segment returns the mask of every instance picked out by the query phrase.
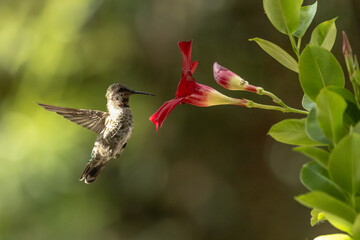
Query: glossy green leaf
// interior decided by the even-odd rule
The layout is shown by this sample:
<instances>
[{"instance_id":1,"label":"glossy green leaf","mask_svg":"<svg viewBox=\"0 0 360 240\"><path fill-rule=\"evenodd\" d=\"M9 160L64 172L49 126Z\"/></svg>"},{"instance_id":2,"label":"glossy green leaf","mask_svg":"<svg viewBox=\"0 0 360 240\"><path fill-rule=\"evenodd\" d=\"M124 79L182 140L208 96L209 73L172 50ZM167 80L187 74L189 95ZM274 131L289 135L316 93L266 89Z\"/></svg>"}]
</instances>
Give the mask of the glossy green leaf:
<instances>
[{"instance_id":1,"label":"glossy green leaf","mask_svg":"<svg viewBox=\"0 0 360 240\"><path fill-rule=\"evenodd\" d=\"M296 197L296 200L307 207L314 208L324 213L327 220L332 224L343 231L350 232L352 231L352 223L354 222L356 215L356 211L345 203L327 194L322 192L315 191Z\"/></svg>"},{"instance_id":2,"label":"glossy green leaf","mask_svg":"<svg viewBox=\"0 0 360 240\"><path fill-rule=\"evenodd\" d=\"M350 102L356 104L356 101L354 95L347 89L342 87L334 86L328 86L327 89L336 93L343 97L347 102Z\"/></svg>"},{"instance_id":3,"label":"glossy green leaf","mask_svg":"<svg viewBox=\"0 0 360 240\"><path fill-rule=\"evenodd\" d=\"M327 221L336 228L342 231L347 233L352 234L352 226L349 225L347 221L344 221L344 219L340 218L339 217L326 212L323 213Z\"/></svg>"},{"instance_id":4,"label":"glossy green leaf","mask_svg":"<svg viewBox=\"0 0 360 240\"><path fill-rule=\"evenodd\" d=\"M329 160L329 171L332 178L338 185L350 193L356 193L360 186L360 135L356 133L352 133L341 140L331 153Z\"/></svg>"},{"instance_id":5,"label":"glossy green leaf","mask_svg":"<svg viewBox=\"0 0 360 240\"><path fill-rule=\"evenodd\" d=\"M313 141L320 142L325 144L329 144L331 143L324 134L321 128L317 118L317 112L316 108L312 108L314 109L311 109L306 119L305 128L305 130L310 139L315 140Z\"/></svg>"},{"instance_id":6,"label":"glossy green leaf","mask_svg":"<svg viewBox=\"0 0 360 240\"><path fill-rule=\"evenodd\" d=\"M338 94L331 91L327 89L323 89L318 96L316 100L317 110L317 119L322 130L326 137L332 141L335 145L344 135L343 116L347 105L344 99Z\"/></svg>"},{"instance_id":7,"label":"glossy green leaf","mask_svg":"<svg viewBox=\"0 0 360 240\"><path fill-rule=\"evenodd\" d=\"M313 31L311 37L310 44L322 47L330 51L332 48L335 42L337 31L335 23L336 18L335 18L328 21L326 21L318 25Z\"/></svg>"},{"instance_id":8,"label":"glossy green leaf","mask_svg":"<svg viewBox=\"0 0 360 240\"><path fill-rule=\"evenodd\" d=\"M250 41L254 41L267 53L284 66L293 71L298 73L299 71L298 64L296 60L288 53L287 52L277 45L273 43L263 39L259 38L252 38L254 39L250 39Z\"/></svg>"},{"instance_id":9,"label":"glossy green leaf","mask_svg":"<svg viewBox=\"0 0 360 240\"><path fill-rule=\"evenodd\" d=\"M353 234L353 238L357 240L360 239L360 214L358 214L353 225L353 231L352 229Z\"/></svg>"},{"instance_id":10,"label":"glossy green leaf","mask_svg":"<svg viewBox=\"0 0 360 240\"><path fill-rule=\"evenodd\" d=\"M330 154L325 150L320 148L308 146L302 146L294 148L294 150L303 154L316 162L324 168L327 169L328 165L328 162Z\"/></svg>"},{"instance_id":11,"label":"glossy green leaf","mask_svg":"<svg viewBox=\"0 0 360 240\"><path fill-rule=\"evenodd\" d=\"M340 234L341 233L337 234L332 234L319 236L314 239L315 240L352 240L352 239L349 235L345 234Z\"/></svg>"},{"instance_id":12,"label":"glossy green leaf","mask_svg":"<svg viewBox=\"0 0 360 240\"><path fill-rule=\"evenodd\" d=\"M295 145L299 145L316 146L323 145L310 139L307 135L305 131L305 119L286 119L272 126L268 134L276 140L283 143Z\"/></svg>"},{"instance_id":13,"label":"glossy green leaf","mask_svg":"<svg viewBox=\"0 0 360 240\"><path fill-rule=\"evenodd\" d=\"M319 91L326 86L330 86L332 85L336 86L343 87L345 82L344 74L340 65L334 56L327 50L323 48L316 46L307 46L302 53L300 57L299 64L299 72L300 82L303 89L307 96L314 102Z\"/></svg>"},{"instance_id":14,"label":"glossy green leaf","mask_svg":"<svg viewBox=\"0 0 360 240\"><path fill-rule=\"evenodd\" d=\"M348 90L342 87L330 86L326 88L338 94L343 97L347 104L347 106L344 117L344 125L353 125L359 121L360 121L360 111L357 105L354 95Z\"/></svg>"},{"instance_id":15,"label":"glossy green leaf","mask_svg":"<svg viewBox=\"0 0 360 240\"><path fill-rule=\"evenodd\" d=\"M327 170L325 169L317 163L315 162L310 162L306 164L302 167L301 174L301 181L305 187L312 191L319 191L324 192L340 200L345 200L345 197L338 185L337 185L331 180L330 179Z\"/></svg>"},{"instance_id":16,"label":"glossy green leaf","mask_svg":"<svg viewBox=\"0 0 360 240\"><path fill-rule=\"evenodd\" d=\"M300 1L288 0L264 0L263 3L265 12L273 26L279 31L284 34L289 35L294 33L297 29L300 22Z\"/></svg>"},{"instance_id":17,"label":"glossy green leaf","mask_svg":"<svg viewBox=\"0 0 360 240\"><path fill-rule=\"evenodd\" d=\"M352 132L354 132L358 134L360 134L360 122L359 122L353 127Z\"/></svg>"},{"instance_id":18,"label":"glossy green leaf","mask_svg":"<svg viewBox=\"0 0 360 240\"><path fill-rule=\"evenodd\" d=\"M317 10L317 2L314 3L314 4L307 6L305 6L301 7L300 12L300 23L297 30L293 35L299 38L300 38L303 36L313 20Z\"/></svg>"},{"instance_id":19,"label":"glossy green leaf","mask_svg":"<svg viewBox=\"0 0 360 240\"><path fill-rule=\"evenodd\" d=\"M313 209L311 212L311 226L313 226L322 221L326 220L324 215L323 212L320 211L316 209Z\"/></svg>"},{"instance_id":20,"label":"glossy green leaf","mask_svg":"<svg viewBox=\"0 0 360 240\"><path fill-rule=\"evenodd\" d=\"M302 104L303 108L309 111L313 108L317 106L316 105L306 94L303 95Z\"/></svg>"}]
</instances>

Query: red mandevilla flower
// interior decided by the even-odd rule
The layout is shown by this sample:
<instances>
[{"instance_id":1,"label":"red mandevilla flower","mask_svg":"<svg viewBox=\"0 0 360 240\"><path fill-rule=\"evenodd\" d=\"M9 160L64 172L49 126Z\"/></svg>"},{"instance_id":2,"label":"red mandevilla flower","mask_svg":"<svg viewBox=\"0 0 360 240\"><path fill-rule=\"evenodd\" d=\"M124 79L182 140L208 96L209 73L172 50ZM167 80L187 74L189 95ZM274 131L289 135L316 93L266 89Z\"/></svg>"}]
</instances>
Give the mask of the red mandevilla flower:
<instances>
[{"instance_id":1,"label":"red mandevilla flower","mask_svg":"<svg viewBox=\"0 0 360 240\"><path fill-rule=\"evenodd\" d=\"M221 105L230 104L234 105L247 106L247 100L243 99L239 99L231 98L220 93L214 89L210 87L196 82L192 75L197 67L198 63L197 61L191 62L191 56L192 40L188 41L183 41L178 43L180 48L183 59L182 68L182 77L180 81L177 89L175 98L164 103L149 119L155 124L156 130L161 127L164 121L168 115L178 104L182 103L186 103L200 107L205 107L217 105Z\"/></svg>"}]
</instances>

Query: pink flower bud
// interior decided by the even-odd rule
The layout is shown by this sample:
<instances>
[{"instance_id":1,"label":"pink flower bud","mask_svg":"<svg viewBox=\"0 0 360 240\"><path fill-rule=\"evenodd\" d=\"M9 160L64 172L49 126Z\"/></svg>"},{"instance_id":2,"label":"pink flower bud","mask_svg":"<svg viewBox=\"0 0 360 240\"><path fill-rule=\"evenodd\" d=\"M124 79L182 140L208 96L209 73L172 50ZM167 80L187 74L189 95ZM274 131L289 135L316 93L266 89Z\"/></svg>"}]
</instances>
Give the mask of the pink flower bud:
<instances>
[{"instance_id":1,"label":"pink flower bud","mask_svg":"<svg viewBox=\"0 0 360 240\"><path fill-rule=\"evenodd\" d=\"M346 34L343 30L342 35L343 33L343 45L342 49L343 53L345 56L348 55L352 55L352 49Z\"/></svg>"},{"instance_id":2,"label":"pink flower bud","mask_svg":"<svg viewBox=\"0 0 360 240\"><path fill-rule=\"evenodd\" d=\"M359 70L359 67L356 56L354 55L353 54L351 46L347 37L346 33L343 30L343 45L342 49L344 56L347 68L350 75L350 78L352 78L351 76L357 71Z\"/></svg>"},{"instance_id":3,"label":"pink flower bud","mask_svg":"<svg viewBox=\"0 0 360 240\"><path fill-rule=\"evenodd\" d=\"M255 94L258 90L258 87L253 86L248 84L248 82L243 79L239 76L233 72L215 62L213 66L213 72L215 80L218 84L227 89L232 90L241 90L255 92Z\"/></svg>"}]
</instances>

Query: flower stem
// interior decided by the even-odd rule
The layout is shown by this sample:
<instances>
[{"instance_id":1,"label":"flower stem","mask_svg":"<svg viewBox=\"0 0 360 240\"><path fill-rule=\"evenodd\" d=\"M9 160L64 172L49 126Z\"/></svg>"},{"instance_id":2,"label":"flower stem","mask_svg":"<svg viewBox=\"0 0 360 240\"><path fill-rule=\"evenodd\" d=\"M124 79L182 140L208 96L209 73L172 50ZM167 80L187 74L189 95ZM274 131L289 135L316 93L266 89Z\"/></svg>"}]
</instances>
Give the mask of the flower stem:
<instances>
[{"instance_id":1,"label":"flower stem","mask_svg":"<svg viewBox=\"0 0 360 240\"><path fill-rule=\"evenodd\" d=\"M354 209L356 208L356 197L354 192L351 196L351 204Z\"/></svg>"},{"instance_id":2,"label":"flower stem","mask_svg":"<svg viewBox=\"0 0 360 240\"><path fill-rule=\"evenodd\" d=\"M358 106L360 109L360 87L355 77L356 71L359 71L355 69L359 67L353 64L353 56L349 57L350 56L345 56L345 59L348 72L350 81L352 84L353 89L355 98Z\"/></svg>"},{"instance_id":3,"label":"flower stem","mask_svg":"<svg viewBox=\"0 0 360 240\"><path fill-rule=\"evenodd\" d=\"M268 91L266 91L264 90L261 95L265 95L271 97L275 103L280 105L281 106L285 108L288 108L288 106L279 98L274 94Z\"/></svg>"},{"instance_id":4,"label":"flower stem","mask_svg":"<svg viewBox=\"0 0 360 240\"><path fill-rule=\"evenodd\" d=\"M247 100L247 102L246 107L251 108L257 108L269 110L273 110L280 111L286 113L290 113L288 112L303 114L308 114L308 112L289 107L282 107L270 105L260 104L254 102L249 100Z\"/></svg>"},{"instance_id":5,"label":"flower stem","mask_svg":"<svg viewBox=\"0 0 360 240\"><path fill-rule=\"evenodd\" d=\"M294 39L293 35L289 34L291 35L288 35L292 46L293 50L295 53L298 59L299 59L300 55L299 54L299 50L296 44L295 37Z\"/></svg>"},{"instance_id":6,"label":"flower stem","mask_svg":"<svg viewBox=\"0 0 360 240\"><path fill-rule=\"evenodd\" d=\"M298 38L297 47L297 49L300 55L301 43L302 38L300 38L302 37Z\"/></svg>"},{"instance_id":7,"label":"flower stem","mask_svg":"<svg viewBox=\"0 0 360 240\"><path fill-rule=\"evenodd\" d=\"M303 110L296 109L288 106L279 98L274 94L261 88L261 89L258 88L257 94L261 95L265 95L271 97L275 103L281 106L285 113L286 112L290 112L304 114L308 114L308 112Z\"/></svg>"},{"instance_id":8,"label":"flower stem","mask_svg":"<svg viewBox=\"0 0 360 240\"><path fill-rule=\"evenodd\" d=\"M350 77L350 81L351 81L353 87L354 93L358 108L360 108L360 97L359 86L357 84L355 79L353 78L355 77Z\"/></svg>"}]
</instances>

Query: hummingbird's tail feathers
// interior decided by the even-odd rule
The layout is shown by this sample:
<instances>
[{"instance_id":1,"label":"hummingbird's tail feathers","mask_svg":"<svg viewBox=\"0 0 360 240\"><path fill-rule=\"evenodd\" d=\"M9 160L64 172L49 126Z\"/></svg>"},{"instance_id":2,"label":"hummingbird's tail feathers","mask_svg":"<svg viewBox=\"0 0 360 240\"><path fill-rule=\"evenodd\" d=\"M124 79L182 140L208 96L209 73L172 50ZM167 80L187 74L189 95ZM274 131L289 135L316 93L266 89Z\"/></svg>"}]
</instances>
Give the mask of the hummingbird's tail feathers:
<instances>
[{"instance_id":1,"label":"hummingbird's tail feathers","mask_svg":"<svg viewBox=\"0 0 360 240\"><path fill-rule=\"evenodd\" d=\"M104 168L105 164L101 164L96 166L91 166L91 163L88 163L85 168L79 180L81 180L79 181L85 180L86 185L87 184L91 183L95 181L99 175L102 169Z\"/></svg>"}]
</instances>

